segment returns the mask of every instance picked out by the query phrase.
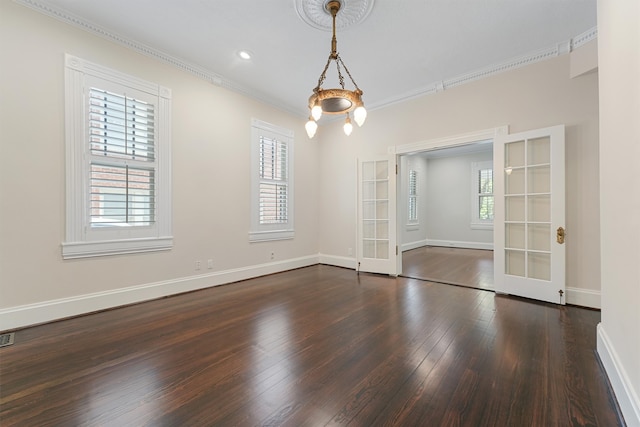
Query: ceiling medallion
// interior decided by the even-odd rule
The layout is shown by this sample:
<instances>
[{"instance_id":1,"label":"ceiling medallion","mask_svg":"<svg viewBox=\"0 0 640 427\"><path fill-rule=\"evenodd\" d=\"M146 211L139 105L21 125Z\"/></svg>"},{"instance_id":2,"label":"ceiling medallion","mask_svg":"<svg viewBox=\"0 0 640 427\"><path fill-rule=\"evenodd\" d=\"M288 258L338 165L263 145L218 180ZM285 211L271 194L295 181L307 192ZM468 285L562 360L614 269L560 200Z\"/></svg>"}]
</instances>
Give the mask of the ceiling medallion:
<instances>
[{"instance_id":1,"label":"ceiling medallion","mask_svg":"<svg viewBox=\"0 0 640 427\"><path fill-rule=\"evenodd\" d=\"M307 24L314 28L326 31L330 31L333 25L332 18L327 6L330 0L294 0L297 14ZM340 13L336 20L336 28L341 30L358 24L362 22L367 18L373 7L374 0L340 0Z\"/></svg>"}]
</instances>

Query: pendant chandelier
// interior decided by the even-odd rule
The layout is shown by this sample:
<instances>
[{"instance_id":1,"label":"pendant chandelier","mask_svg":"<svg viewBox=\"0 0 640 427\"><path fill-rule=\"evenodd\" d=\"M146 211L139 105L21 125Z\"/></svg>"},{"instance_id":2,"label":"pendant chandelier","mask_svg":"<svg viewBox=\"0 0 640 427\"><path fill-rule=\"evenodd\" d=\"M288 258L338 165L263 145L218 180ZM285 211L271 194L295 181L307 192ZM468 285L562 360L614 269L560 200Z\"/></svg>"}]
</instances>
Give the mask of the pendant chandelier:
<instances>
[{"instance_id":1,"label":"pendant chandelier","mask_svg":"<svg viewBox=\"0 0 640 427\"><path fill-rule=\"evenodd\" d=\"M349 71L337 52L336 23L336 16L342 4L339 0L331 0L326 3L325 8L332 16L333 35L331 45L331 52L324 68L318 80L318 85L314 88L309 100L310 117L305 126L309 138L313 138L318 127L317 122L321 117L323 113L330 114L342 114L346 115L344 131L347 136L351 134L353 128L349 114L353 112L354 119L359 127L364 124L367 113L362 100L362 90L358 87ZM336 65L340 88L325 89L321 88L326 78L326 73L333 60ZM342 67L356 89L352 90L345 89L344 76L342 72Z\"/></svg>"}]
</instances>

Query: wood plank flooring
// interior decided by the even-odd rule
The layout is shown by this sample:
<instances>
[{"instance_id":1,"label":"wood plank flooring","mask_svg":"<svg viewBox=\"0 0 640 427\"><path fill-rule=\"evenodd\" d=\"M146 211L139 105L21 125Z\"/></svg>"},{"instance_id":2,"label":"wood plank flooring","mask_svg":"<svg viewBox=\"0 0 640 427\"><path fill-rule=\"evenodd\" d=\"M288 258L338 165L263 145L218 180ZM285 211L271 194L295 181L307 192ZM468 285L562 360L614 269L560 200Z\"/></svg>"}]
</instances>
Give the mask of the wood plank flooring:
<instances>
[{"instance_id":1,"label":"wood plank flooring","mask_svg":"<svg viewBox=\"0 0 640 427\"><path fill-rule=\"evenodd\" d=\"M374 426L621 426L608 383L594 351L599 312L570 306L564 307L495 295L491 292L409 279L371 275L335 267L319 265L17 331L14 345L0 349L0 426L316 426L335 425Z\"/></svg>"},{"instance_id":2,"label":"wood plank flooring","mask_svg":"<svg viewBox=\"0 0 640 427\"><path fill-rule=\"evenodd\" d=\"M413 278L476 288L493 290L494 278L493 251L488 250L427 246L416 248L402 253L403 270L402 276Z\"/></svg>"}]
</instances>

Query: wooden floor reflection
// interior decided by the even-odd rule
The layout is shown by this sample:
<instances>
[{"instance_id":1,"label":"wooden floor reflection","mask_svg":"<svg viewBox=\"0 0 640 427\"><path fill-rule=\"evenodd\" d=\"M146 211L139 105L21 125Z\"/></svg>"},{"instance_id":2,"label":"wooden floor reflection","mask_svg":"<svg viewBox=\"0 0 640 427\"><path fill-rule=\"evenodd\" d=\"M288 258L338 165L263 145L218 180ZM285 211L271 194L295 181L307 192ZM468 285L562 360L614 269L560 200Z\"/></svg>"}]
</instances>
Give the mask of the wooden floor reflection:
<instances>
[{"instance_id":1,"label":"wooden floor reflection","mask_svg":"<svg viewBox=\"0 0 640 427\"><path fill-rule=\"evenodd\" d=\"M406 277L489 290L493 290L494 278L493 251L487 250L429 246L425 246L403 252L402 257L403 268L402 276Z\"/></svg>"},{"instance_id":2,"label":"wooden floor reflection","mask_svg":"<svg viewBox=\"0 0 640 427\"><path fill-rule=\"evenodd\" d=\"M320 265L17 331L14 345L0 349L0 424L4 426L140 426L313 426L336 425L371 426L620 426L607 382L595 354L595 329L601 315L597 311L525 301L479 290L408 279L372 275Z\"/></svg>"}]
</instances>

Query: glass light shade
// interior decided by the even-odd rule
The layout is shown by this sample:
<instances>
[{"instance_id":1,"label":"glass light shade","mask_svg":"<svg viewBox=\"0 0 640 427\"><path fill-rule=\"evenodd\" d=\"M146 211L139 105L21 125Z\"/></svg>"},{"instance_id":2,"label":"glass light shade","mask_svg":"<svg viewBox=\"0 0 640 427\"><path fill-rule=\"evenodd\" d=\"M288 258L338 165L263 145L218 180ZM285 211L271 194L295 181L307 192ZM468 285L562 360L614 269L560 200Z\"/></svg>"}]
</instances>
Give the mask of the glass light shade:
<instances>
[{"instance_id":1,"label":"glass light shade","mask_svg":"<svg viewBox=\"0 0 640 427\"><path fill-rule=\"evenodd\" d=\"M317 130L318 125L317 124L312 118L309 118L308 122L305 124L305 128L308 136L310 139L313 138Z\"/></svg>"},{"instance_id":2,"label":"glass light shade","mask_svg":"<svg viewBox=\"0 0 640 427\"><path fill-rule=\"evenodd\" d=\"M344 129L344 133L348 136L352 133L353 127L351 123L350 118L347 116L343 129Z\"/></svg>"},{"instance_id":3,"label":"glass light shade","mask_svg":"<svg viewBox=\"0 0 640 427\"><path fill-rule=\"evenodd\" d=\"M355 109L354 114L354 119L360 128L364 123L365 121L367 116L367 112L363 105L360 105Z\"/></svg>"},{"instance_id":4,"label":"glass light shade","mask_svg":"<svg viewBox=\"0 0 640 427\"><path fill-rule=\"evenodd\" d=\"M323 112L321 107L319 104L315 104L311 110L311 114L314 120L318 121L321 117Z\"/></svg>"}]
</instances>

